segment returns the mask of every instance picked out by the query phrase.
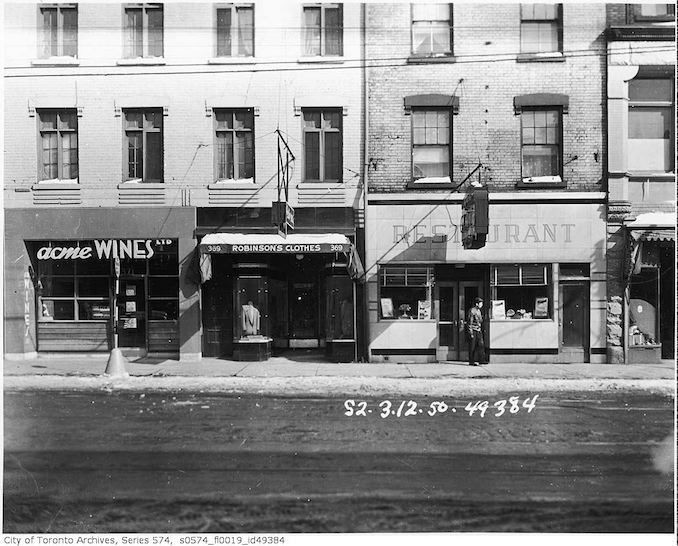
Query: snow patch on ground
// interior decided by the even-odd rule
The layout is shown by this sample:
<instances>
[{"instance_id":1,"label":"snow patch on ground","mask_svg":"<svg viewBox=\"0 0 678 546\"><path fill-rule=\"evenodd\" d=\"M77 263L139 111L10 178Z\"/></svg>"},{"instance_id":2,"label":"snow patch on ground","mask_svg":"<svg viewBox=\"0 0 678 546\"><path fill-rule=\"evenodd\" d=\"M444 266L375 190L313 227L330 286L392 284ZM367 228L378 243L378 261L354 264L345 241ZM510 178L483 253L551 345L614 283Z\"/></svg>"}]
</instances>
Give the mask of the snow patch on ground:
<instances>
[{"instance_id":1,"label":"snow patch on ground","mask_svg":"<svg viewBox=\"0 0 678 546\"><path fill-rule=\"evenodd\" d=\"M352 396L382 396L392 394L403 394L415 396L487 395L507 392L538 394L557 391L639 391L669 397L674 395L675 384L671 380L653 379L550 379L470 378L438 379L424 378L326 377L322 376L273 378L259 377L143 377L134 376L125 378L61 376L42 375L38 376L8 376L4 378L5 391L27 390L133 392L153 392L176 391L212 394L246 394L323 397Z\"/></svg>"}]
</instances>

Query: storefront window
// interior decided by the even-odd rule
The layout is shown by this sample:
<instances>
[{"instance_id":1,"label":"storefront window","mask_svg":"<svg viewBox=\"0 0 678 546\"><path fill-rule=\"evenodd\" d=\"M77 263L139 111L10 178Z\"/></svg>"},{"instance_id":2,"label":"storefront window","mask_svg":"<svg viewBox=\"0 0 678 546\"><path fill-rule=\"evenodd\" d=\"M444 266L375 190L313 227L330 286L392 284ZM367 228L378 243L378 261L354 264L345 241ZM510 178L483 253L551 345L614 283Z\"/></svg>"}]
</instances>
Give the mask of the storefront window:
<instances>
[{"instance_id":1,"label":"storefront window","mask_svg":"<svg viewBox=\"0 0 678 546\"><path fill-rule=\"evenodd\" d=\"M639 273L631 276L630 286L629 319L629 345L633 346L658 344L658 306L659 268L642 268Z\"/></svg>"},{"instance_id":2,"label":"storefront window","mask_svg":"<svg viewBox=\"0 0 678 546\"><path fill-rule=\"evenodd\" d=\"M240 277L236 279L236 308L234 320L236 339L258 335L268 336L268 297L267 280L263 277Z\"/></svg>"},{"instance_id":3,"label":"storefront window","mask_svg":"<svg viewBox=\"0 0 678 546\"><path fill-rule=\"evenodd\" d=\"M352 282L350 278L343 276L337 276L333 275L326 278L326 323L325 327L326 339L330 340L339 339L354 339L353 316L353 303Z\"/></svg>"},{"instance_id":4,"label":"storefront window","mask_svg":"<svg viewBox=\"0 0 678 546\"><path fill-rule=\"evenodd\" d=\"M433 267L392 267L380 267L379 278L380 289L379 302L380 319L387 320L424 320L433 319L432 308L432 290L434 282Z\"/></svg>"},{"instance_id":5,"label":"storefront window","mask_svg":"<svg viewBox=\"0 0 678 546\"><path fill-rule=\"evenodd\" d=\"M177 241L166 240L163 244L155 244L153 257L144 261L144 267L148 267L148 317L150 321L173 320L178 320L179 314L179 305L178 301L179 289Z\"/></svg>"},{"instance_id":6,"label":"storefront window","mask_svg":"<svg viewBox=\"0 0 678 546\"><path fill-rule=\"evenodd\" d=\"M512 264L492 266L491 275L491 307L490 312L492 320L519 319L552 319L552 304L550 276L550 266L542 264Z\"/></svg>"}]
</instances>

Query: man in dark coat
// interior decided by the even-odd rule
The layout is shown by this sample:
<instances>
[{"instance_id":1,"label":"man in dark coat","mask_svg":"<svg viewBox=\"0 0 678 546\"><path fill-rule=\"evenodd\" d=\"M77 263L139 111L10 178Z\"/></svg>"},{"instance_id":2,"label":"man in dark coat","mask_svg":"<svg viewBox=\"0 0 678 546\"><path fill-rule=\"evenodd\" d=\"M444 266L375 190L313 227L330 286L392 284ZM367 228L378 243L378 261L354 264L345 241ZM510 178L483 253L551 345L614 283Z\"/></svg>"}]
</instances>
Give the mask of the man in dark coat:
<instances>
[{"instance_id":1,"label":"man in dark coat","mask_svg":"<svg viewBox=\"0 0 678 546\"><path fill-rule=\"evenodd\" d=\"M478 360L480 364L486 364L487 362L484 339L484 326L482 312L483 300L477 296L474 301L474 306L468 311L466 328L469 341L469 366L477 366L476 359L476 353L478 353Z\"/></svg>"}]
</instances>

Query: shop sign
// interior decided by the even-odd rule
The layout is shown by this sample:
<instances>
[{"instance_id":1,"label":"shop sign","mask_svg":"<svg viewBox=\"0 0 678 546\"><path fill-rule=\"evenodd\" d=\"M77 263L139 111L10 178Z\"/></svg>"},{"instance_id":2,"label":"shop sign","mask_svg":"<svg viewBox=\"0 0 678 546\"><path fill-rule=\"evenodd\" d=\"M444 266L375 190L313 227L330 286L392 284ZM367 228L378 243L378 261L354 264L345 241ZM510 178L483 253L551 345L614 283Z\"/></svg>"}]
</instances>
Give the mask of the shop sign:
<instances>
[{"instance_id":1,"label":"shop sign","mask_svg":"<svg viewBox=\"0 0 678 546\"><path fill-rule=\"evenodd\" d=\"M93 240L93 247L88 245L76 246L49 246L41 247L37 252L37 259L42 260L55 260L80 259L85 260L95 257L99 259L122 259L126 258L141 259L151 259L155 253L153 245L164 245L171 244L172 240L154 240L132 239L130 240Z\"/></svg>"},{"instance_id":2,"label":"shop sign","mask_svg":"<svg viewBox=\"0 0 678 546\"><path fill-rule=\"evenodd\" d=\"M351 244L337 244L321 243L299 244L220 244L206 245L202 248L210 253L271 253L278 254L315 253L330 253L349 252L351 248Z\"/></svg>"}]
</instances>

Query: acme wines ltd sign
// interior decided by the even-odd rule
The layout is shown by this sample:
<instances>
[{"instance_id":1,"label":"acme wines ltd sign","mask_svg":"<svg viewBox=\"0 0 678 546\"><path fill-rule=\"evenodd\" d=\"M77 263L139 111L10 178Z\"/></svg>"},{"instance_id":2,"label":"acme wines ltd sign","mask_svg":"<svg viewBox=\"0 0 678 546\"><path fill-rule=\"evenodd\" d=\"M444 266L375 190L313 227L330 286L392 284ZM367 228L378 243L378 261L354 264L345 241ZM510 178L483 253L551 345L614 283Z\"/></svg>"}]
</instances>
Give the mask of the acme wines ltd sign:
<instances>
[{"instance_id":1,"label":"acme wines ltd sign","mask_svg":"<svg viewBox=\"0 0 678 546\"><path fill-rule=\"evenodd\" d=\"M96 240L89 242L64 246L44 246L38 249L36 257L40 260L57 260L80 259L84 260L92 258L103 259L117 258L150 259L155 255L154 245L165 245L170 244L172 240L130 239L128 240Z\"/></svg>"}]
</instances>

